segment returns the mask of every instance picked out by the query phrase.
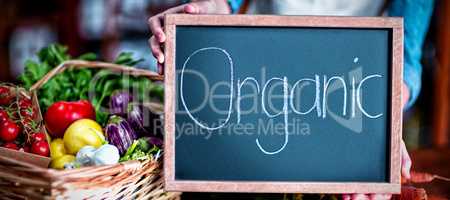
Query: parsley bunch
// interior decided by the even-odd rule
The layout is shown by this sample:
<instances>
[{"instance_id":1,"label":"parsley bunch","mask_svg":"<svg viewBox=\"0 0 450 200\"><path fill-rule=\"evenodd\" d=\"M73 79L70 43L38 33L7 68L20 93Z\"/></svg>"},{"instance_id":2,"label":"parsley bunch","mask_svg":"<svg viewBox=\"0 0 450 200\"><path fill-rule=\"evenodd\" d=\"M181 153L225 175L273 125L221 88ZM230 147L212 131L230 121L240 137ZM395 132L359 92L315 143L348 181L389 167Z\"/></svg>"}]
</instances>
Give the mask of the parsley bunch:
<instances>
[{"instance_id":1,"label":"parsley bunch","mask_svg":"<svg viewBox=\"0 0 450 200\"><path fill-rule=\"evenodd\" d=\"M109 98L114 91L120 89L132 89L136 91L137 99L144 102L153 98L162 101L163 97L163 88L160 84L156 84L144 77L125 76L111 71L103 69L69 68L51 79L40 88L38 92L38 97L41 110L45 112L49 106L58 101L77 101L83 99L90 100L96 111L96 121L102 125L105 125L109 114L108 106ZM28 60L25 63L25 71L18 78L23 84L24 87L28 89L51 70L63 62L72 59L91 61L97 60L97 56L93 53L86 53L73 59L67 52L67 47L57 44L53 44L38 51L38 61ZM141 59L134 59L132 53L126 52L119 54L114 63L122 65L134 66L143 60Z\"/></svg>"}]
</instances>

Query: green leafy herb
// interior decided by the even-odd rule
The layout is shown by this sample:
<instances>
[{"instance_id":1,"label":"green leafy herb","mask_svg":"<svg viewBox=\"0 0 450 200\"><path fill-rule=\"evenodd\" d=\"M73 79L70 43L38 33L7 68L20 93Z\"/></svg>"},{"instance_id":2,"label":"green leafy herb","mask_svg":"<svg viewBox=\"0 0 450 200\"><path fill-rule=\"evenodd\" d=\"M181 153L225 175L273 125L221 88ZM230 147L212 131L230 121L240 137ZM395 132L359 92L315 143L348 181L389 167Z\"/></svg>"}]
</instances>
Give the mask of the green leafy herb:
<instances>
[{"instance_id":1,"label":"green leafy herb","mask_svg":"<svg viewBox=\"0 0 450 200\"><path fill-rule=\"evenodd\" d=\"M128 148L126 153L120 158L119 162L122 162L130 160L143 160L152 158L153 154L157 153L160 149L156 145L152 145L144 138L140 138L142 139L135 140L132 145Z\"/></svg>"},{"instance_id":2,"label":"green leafy herb","mask_svg":"<svg viewBox=\"0 0 450 200\"><path fill-rule=\"evenodd\" d=\"M133 66L134 66L140 62L144 61L144 59L140 59L136 60L133 59L133 54L130 52L121 52L118 57L115 59L114 63L122 65Z\"/></svg>"},{"instance_id":3,"label":"green leafy herb","mask_svg":"<svg viewBox=\"0 0 450 200\"><path fill-rule=\"evenodd\" d=\"M163 89L161 85L156 84L144 77L139 77L129 76L103 69L99 70L83 68L70 68L65 71L55 76L42 86L38 91L39 103L42 111L45 112L50 105L57 101L75 101L83 99L88 99L93 105L96 111L96 121L102 125L105 125L108 117L108 105L109 99L113 92L118 89L130 89L138 91L137 99L141 101L147 101L153 98L163 101ZM51 70L63 62L72 58L67 51L67 47L57 44L53 44L38 51L38 61L27 60L25 64L25 70L23 74L19 76L19 80L23 83L24 87L28 89L43 77ZM122 65L134 66L144 59L134 59L132 53L128 52L123 52L115 59L114 63ZM98 59L94 53L86 53L74 59L92 61Z\"/></svg>"}]
</instances>

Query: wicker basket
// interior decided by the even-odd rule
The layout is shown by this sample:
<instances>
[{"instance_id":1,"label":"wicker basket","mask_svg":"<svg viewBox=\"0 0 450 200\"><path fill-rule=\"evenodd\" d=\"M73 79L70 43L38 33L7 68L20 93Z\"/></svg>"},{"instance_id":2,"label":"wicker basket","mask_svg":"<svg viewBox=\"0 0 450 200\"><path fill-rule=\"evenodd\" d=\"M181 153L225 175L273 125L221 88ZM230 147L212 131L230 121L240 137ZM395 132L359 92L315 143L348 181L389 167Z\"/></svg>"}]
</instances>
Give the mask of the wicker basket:
<instances>
[{"instance_id":1,"label":"wicker basket","mask_svg":"<svg viewBox=\"0 0 450 200\"><path fill-rule=\"evenodd\" d=\"M168 193L163 191L163 177L161 167L162 163L158 160L130 161L112 165L85 167L69 170L57 170L40 167L36 165L5 156L0 156L0 198L5 199L149 199L153 200L174 199L179 199L180 193ZM152 80L163 80L162 76L150 71L108 63L71 60L61 64L47 74L30 89L34 101L37 101L37 93L38 89L54 76L62 72L67 68L71 67L78 68L82 67L87 68L102 68L129 74L135 76L145 76Z\"/></svg>"}]
</instances>

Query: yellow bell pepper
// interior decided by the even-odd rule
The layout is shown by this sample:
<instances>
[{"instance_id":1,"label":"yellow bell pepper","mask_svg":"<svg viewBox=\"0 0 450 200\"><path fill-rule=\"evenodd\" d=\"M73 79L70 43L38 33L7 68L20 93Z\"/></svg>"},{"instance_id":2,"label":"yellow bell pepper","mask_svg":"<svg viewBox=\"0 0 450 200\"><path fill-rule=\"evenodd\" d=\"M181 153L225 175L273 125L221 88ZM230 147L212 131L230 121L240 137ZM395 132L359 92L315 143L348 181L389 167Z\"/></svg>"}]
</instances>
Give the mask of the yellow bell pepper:
<instances>
[{"instance_id":1,"label":"yellow bell pepper","mask_svg":"<svg viewBox=\"0 0 450 200\"><path fill-rule=\"evenodd\" d=\"M65 164L73 162L76 159L75 156L67 154L56 159L51 161L50 167L56 169L64 169Z\"/></svg>"},{"instance_id":2,"label":"yellow bell pepper","mask_svg":"<svg viewBox=\"0 0 450 200\"><path fill-rule=\"evenodd\" d=\"M65 147L64 145L64 141L62 139L58 138L53 140L52 140L50 144L50 151L51 159L54 160L65 155L66 153Z\"/></svg>"},{"instance_id":3,"label":"yellow bell pepper","mask_svg":"<svg viewBox=\"0 0 450 200\"><path fill-rule=\"evenodd\" d=\"M63 139L58 138L53 140L52 140L50 144L50 148L51 162L50 167L56 169L64 169L64 165L68 163L72 162L76 159L74 155L67 154L65 148Z\"/></svg>"}]
</instances>

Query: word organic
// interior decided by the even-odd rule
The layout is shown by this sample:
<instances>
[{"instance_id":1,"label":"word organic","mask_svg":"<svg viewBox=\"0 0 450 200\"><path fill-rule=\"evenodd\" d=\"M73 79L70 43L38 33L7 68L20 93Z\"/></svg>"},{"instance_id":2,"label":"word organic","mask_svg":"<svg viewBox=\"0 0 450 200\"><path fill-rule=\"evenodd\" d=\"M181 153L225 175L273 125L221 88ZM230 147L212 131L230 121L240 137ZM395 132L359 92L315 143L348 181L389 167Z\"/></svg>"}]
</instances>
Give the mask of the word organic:
<instances>
[{"instance_id":1,"label":"word organic","mask_svg":"<svg viewBox=\"0 0 450 200\"><path fill-rule=\"evenodd\" d=\"M347 117L347 97L350 92L350 117L355 117L355 113L357 109L365 116L373 119L381 117L384 113L369 113L364 108L362 100L362 89L368 81L382 81L383 76L379 74L371 74L364 76L357 83L355 77L350 77L351 83L347 84L342 77L338 76L316 75L313 77L302 78L291 81L286 76L280 77L273 77L264 82L260 82L254 77L240 77L235 81L233 62L231 55L224 49L216 47L208 47L196 50L185 60L180 76L180 83L179 81L181 103L192 121L202 128L210 131L221 129L230 121L230 117L233 109L233 101L236 101L237 121L236 123L240 123L241 115L241 88L246 84L252 84L256 87L257 94L261 96L260 101L263 113L269 118L283 117L285 126L284 143L281 147L274 151L268 151L260 145L259 139L256 139L256 144L263 153L271 155L279 153L285 148L289 141L288 122L288 113L292 112L299 115L306 115L312 113L315 109L315 112L319 118L326 118L327 114L326 110L327 106L327 96L330 84L338 84L342 85L343 94L342 115ZM230 85L228 100L229 100L227 116L225 120L221 123L215 126L209 126L201 122L196 118L192 114L186 103L186 99L188 96L183 93L184 80L184 76L187 65L192 57L201 52L207 52L224 54L227 58L229 70L230 71L228 84ZM294 106L294 97L296 89L303 83L310 83L315 89L314 101L313 105L306 110L302 111ZM270 113L267 108L266 97L270 95L267 91L271 84L282 84L283 101L282 110L274 113ZM354 58L354 62L357 62L358 58ZM237 90L235 95L235 89Z\"/></svg>"}]
</instances>

